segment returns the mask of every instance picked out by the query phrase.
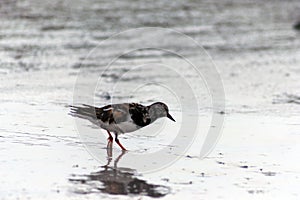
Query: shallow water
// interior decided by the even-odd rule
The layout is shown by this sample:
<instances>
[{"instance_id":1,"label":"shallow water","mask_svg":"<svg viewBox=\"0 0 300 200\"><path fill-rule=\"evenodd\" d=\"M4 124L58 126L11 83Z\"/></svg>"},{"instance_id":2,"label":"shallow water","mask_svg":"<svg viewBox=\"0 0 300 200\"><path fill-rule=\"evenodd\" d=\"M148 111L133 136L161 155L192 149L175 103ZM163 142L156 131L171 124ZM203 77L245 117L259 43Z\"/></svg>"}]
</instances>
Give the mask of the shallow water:
<instances>
[{"instance_id":1,"label":"shallow water","mask_svg":"<svg viewBox=\"0 0 300 200\"><path fill-rule=\"evenodd\" d=\"M296 159L300 153L299 143L300 33L292 27L298 21L299 1L269 1L263 3L259 1L185 1L126 2L94 1L58 1L44 2L27 0L23 1L0 1L0 107L0 169L0 199L76 199L147 198L158 197L166 199L182 198L231 199L238 196L242 199L299 199L299 186L300 166ZM226 96L225 122L221 139L211 154L203 160L198 159L200 135L188 151L176 156L179 160L152 173L145 173L129 161L133 156L147 154L168 146L180 126L182 109L177 97L165 88L155 85L142 85L146 81L162 81L178 88L183 87L177 76L160 65L166 64L185 74L201 104L196 110L193 106L186 106L185 111L199 120L200 133L205 133L209 127L212 109L209 93L202 79L190 71L168 52L152 49L143 49L121 56L103 76L103 82L96 87L94 101L100 106L110 101L119 102L136 101L146 104L159 100L167 102L178 123L174 124L165 120L159 121L148 129L120 136L120 140L131 150L115 163L121 153L115 144L113 153L107 156L105 134L86 120L81 122L96 139L94 145L102 160L98 160L88 153L79 137L75 120L69 114L70 110L68 106L73 104L74 87L80 67L85 78L81 88L86 89L93 79L97 79L111 57L117 55L120 49L138 43L147 43L149 36L135 35L112 38L104 48L87 56L103 40L118 32L144 26L160 26L174 29L188 35L204 47L213 59L221 76ZM175 42L153 41L153 44L162 44L166 49L171 48L189 59L199 60L210 66L210 62L191 45L183 43L173 35L165 35ZM117 90L105 90L117 81ZM143 71L130 69L143 64ZM158 135L152 130L164 130ZM134 89L136 83L143 86ZM192 101L190 96L185 101ZM114 177L107 180L108 175Z\"/></svg>"},{"instance_id":2,"label":"shallow water","mask_svg":"<svg viewBox=\"0 0 300 200\"><path fill-rule=\"evenodd\" d=\"M113 157L112 152L112 148L109 148L107 154L107 164L101 167L99 171L95 172L85 175L86 174L81 175L75 174L68 179L75 184L74 191L76 193L86 194L97 193L105 193L113 195L143 195L156 198L163 197L169 193L170 193L170 188L162 185L156 185L147 183L146 181L142 179L141 175L138 175L136 170L130 168L118 167L118 163L127 152L122 152L117 156L113 162L113 166L109 166L112 161Z\"/></svg>"}]
</instances>

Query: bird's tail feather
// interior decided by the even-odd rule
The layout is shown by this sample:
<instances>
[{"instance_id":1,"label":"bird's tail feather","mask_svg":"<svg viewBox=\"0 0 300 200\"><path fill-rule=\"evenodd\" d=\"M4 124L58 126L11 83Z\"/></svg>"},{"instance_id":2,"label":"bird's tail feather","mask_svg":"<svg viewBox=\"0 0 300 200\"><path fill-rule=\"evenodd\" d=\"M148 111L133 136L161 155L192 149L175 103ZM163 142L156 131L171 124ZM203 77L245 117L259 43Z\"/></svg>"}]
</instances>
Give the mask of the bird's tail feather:
<instances>
[{"instance_id":1,"label":"bird's tail feather","mask_svg":"<svg viewBox=\"0 0 300 200\"><path fill-rule=\"evenodd\" d=\"M85 104L80 105L82 106L76 106L70 105L70 111L69 115L79 118L88 120L93 123L99 125L99 121L97 120L96 111L97 107L92 106Z\"/></svg>"}]
</instances>

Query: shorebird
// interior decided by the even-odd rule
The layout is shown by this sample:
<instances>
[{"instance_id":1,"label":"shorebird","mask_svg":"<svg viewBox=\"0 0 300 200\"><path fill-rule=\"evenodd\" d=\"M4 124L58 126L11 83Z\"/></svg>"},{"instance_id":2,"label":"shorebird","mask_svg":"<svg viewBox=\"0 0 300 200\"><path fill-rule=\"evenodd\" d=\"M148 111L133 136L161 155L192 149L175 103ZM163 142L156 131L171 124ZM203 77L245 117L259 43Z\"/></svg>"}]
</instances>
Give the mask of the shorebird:
<instances>
[{"instance_id":1,"label":"shorebird","mask_svg":"<svg viewBox=\"0 0 300 200\"><path fill-rule=\"evenodd\" d=\"M152 123L158 119L162 117L166 117L174 121L175 121L169 112L167 105L161 102L157 102L147 106L136 103L127 103L107 105L103 107L96 107L84 104L83 107L71 106L71 115L89 120L97 123L101 128L106 130L109 136L108 138L108 142L111 143L113 142L113 138L111 132L113 132L115 136L115 142L119 145L122 150L126 151L126 148L119 142L118 135L126 133L135 131Z\"/></svg>"}]
</instances>

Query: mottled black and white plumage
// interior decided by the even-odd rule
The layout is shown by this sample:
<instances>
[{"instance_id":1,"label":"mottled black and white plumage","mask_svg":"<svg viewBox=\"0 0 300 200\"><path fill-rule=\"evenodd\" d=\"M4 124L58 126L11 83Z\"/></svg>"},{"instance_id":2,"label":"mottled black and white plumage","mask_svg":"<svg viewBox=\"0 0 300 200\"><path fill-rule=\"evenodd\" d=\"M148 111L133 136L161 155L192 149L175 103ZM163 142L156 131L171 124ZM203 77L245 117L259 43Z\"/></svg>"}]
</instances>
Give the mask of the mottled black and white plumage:
<instances>
[{"instance_id":1,"label":"mottled black and white plumage","mask_svg":"<svg viewBox=\"0 0 300 200\"><path fill-rule=\"evenodd\" d=\"M109 136L108 140L112 143L112 137L110 133L112 131L115 135L115 140L124 151L125 149L120 143L118 139L118 135L121 134L135 131L152 123L157 119L163 117L167 117L172 120L175 121L169 113L168 107L164 103L160 102L156 102L148 106L144 106L140 104L136 103L131 103L115 104L109 105L102 107L96 107L88 105L78 106L71 106L71 115L77 117L87 119L95 123L96 122L100 127L108 131Z\"/></svg>"}]
</instances>

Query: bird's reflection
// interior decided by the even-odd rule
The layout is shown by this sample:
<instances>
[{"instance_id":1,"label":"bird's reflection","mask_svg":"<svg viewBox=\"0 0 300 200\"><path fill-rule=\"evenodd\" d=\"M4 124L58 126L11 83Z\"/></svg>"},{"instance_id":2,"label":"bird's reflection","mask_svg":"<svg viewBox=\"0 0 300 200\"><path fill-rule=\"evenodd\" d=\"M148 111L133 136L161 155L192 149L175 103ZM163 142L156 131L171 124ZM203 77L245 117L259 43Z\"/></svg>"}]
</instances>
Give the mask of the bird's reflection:
<instances>
[{"instance_id":1,"label":"bird's reflection","mask_svg":"<svg viewBox=\"0 0 300 200\"><path fill-rule=\"evenodd\" d=\"M170 188L166 186L160 185L150 184L145 181L138 178L136 170L128 168L121 167L117 167L118 163L127 152L123 151L114 161L113 166L110 166L112 159L112 148L107 148L107 158L108 160L106 165L101 167L101 171L93 172L87 175L74 175L68 180L75 184L75 186L80 188L80 191L76 191L83 194L99 192L104 193L115 195L130 195L135 194L144 195L152 197L162 197L166 195L170 192Z\"/></svg>"}]
</instances>

